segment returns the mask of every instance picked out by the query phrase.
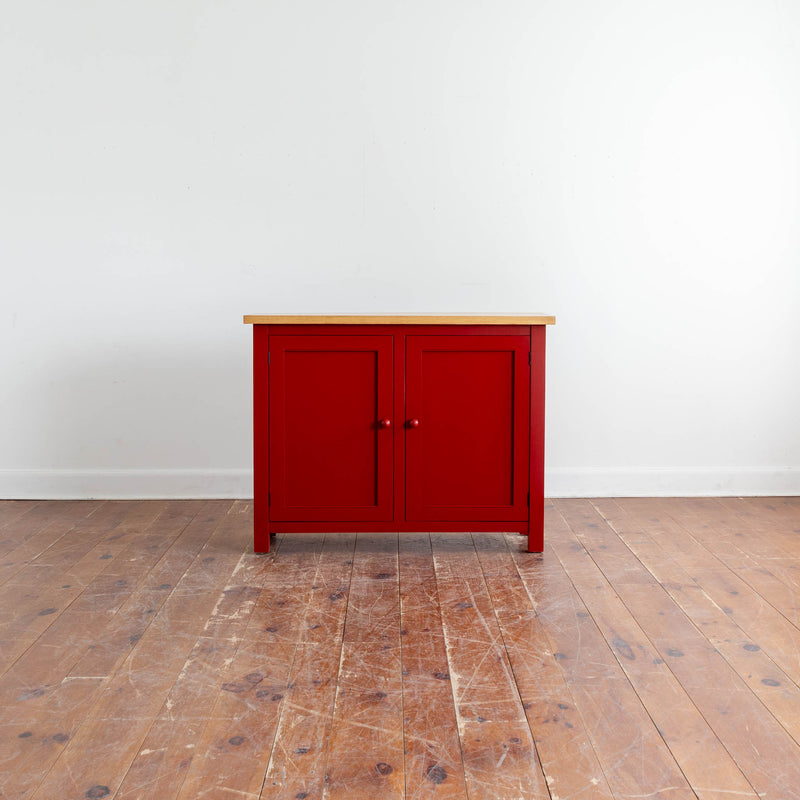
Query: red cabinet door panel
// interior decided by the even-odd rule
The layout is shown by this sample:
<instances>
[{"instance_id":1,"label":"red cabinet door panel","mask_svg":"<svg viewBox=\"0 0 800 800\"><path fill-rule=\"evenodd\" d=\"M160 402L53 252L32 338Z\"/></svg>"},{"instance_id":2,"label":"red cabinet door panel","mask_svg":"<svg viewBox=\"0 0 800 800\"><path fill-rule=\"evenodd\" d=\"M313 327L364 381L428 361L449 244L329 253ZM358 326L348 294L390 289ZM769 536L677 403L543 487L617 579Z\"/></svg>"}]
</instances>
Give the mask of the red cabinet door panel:
<instances>
[{"instance_id":1,"label":"red cabinet door panel","mask_svg":"<svg viewBox=\"0 0 800 800\"><path fill-rule=\"evenodd\" d=\"M392 336L279 335L270 337L270 517L277 521L352 520L391 520L393 516L393 348Z\"/></svg>"},{"instance_id":2,"label":"red cabinet door panel","mask_svg":"<svg viewBox=\"0 0 800 800\"><path fill-rule=\"evenodd\" d=\"M406 519L411 520L524 520L528 517L529 439L530 338L526 336L411 336L406 337L407 362L405 441L406 465Z\"/></svg>"}]
</instances>

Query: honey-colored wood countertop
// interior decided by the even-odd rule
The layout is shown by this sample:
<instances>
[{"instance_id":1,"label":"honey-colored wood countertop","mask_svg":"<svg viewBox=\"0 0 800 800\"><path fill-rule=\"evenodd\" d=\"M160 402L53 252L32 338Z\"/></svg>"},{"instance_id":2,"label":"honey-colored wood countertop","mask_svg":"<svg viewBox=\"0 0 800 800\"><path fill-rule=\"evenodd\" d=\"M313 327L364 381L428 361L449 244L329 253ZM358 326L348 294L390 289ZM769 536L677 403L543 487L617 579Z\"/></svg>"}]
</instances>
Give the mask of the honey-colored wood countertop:
<instances>
[{"instance_id":1,"label":"honey-colored wood countertop","mask_svg":"<svg viewBox=\"0 0 800 800\"><path fill-rule=\"evenodd\" d=\"M245 315L243 319L245 324L264 324L277 325L300 324L340 325L347 324L370 325L432 325L436 324L455 325L555 325L555 316L538 314L444 314L416 313L414 314L340 315Z\"/></svg>"}]
</instances>

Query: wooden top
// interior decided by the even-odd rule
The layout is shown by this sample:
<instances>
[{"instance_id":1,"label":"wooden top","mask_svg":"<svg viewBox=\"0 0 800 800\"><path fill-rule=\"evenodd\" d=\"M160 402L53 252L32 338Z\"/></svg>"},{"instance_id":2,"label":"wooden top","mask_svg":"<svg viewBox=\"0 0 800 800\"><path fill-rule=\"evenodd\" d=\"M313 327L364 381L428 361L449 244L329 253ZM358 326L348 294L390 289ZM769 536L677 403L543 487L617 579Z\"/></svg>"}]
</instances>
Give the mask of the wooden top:
<instances>
[{"instance_id":1,"label":"wooden top","mask_svg":"<svg viewBox=\"0 0 800 800\"><path fill-rule=\"evenodd\" d=\"M337 325L347 324L370 325L432 325L436 324L455 325L550 325L555 324L555 316L536 314L480 314L476 313L454 314L412 313L408 314L357 315L245 315L243 319L245 324L260 324L283 325L292 324Z\"/></svg>"}]
</instances>

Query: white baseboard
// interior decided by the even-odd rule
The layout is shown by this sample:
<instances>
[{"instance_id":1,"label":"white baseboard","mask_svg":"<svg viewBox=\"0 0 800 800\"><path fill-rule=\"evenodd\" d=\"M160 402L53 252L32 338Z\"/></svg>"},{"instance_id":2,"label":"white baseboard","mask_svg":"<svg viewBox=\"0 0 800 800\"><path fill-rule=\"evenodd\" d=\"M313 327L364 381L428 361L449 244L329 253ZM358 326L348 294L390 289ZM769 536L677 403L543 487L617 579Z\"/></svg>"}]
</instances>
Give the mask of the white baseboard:
<instances>
[{"instance_id":1,"label":"white baseboard","mask_svg":"<svg viewBox=\"0 0 800 800\"><path fill-rule=\"evenodd\" d=\"M0 499L117 499L250 498L253 494L252 469L201 469L9 470L0 470ZM620 468L552 468L546 471L545 493L549 497L699 496L781 496L800 495L800 468L690 468L684 469Z\"/></svg>"},{"instance_id":2,"label":"white baseboard","mask_svg":"<svg viewBox=\"0 0 800 800\"><path fill-rule=\"evenodd\" d=\"M251 498L253 494L252 469L161 469L43 470L26 469L22 470L0 470L0 499L141 499Z\"/></svg>"},{"instance_id":3,"label":"white baseboard","mask_svg":"<svg viewBox=\"0 0 800 800\"><path fill-rule=\"evenodd\" d=\"M800 468L672 468L666 469L644 468L552 468L546 471L545 494L550 497L655 497L720 496L789 496L800 495Z\"/></svg>"}]
</instances>

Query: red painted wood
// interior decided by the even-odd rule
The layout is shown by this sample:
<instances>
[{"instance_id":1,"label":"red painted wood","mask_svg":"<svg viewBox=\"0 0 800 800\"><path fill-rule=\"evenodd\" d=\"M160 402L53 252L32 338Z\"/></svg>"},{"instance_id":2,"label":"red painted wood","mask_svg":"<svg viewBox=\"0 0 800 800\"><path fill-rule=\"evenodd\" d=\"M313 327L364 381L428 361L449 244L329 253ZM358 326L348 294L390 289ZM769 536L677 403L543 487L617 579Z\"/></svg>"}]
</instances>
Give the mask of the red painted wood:
<instances>
[{"instance_id":1,"label":"red painted wood","mask_svg":"<svg viewBox=\"0 0 800 800\"><path fill-rule=\"evenodd\" d=\"M545 349L546 333L545 326L531 326L531 360L530 415L530 498L528 544L528 552L542 552L544 547L544 458L545 436Z\"/></svg>"},{"instance_id":2,"label":"red painted wood","mask_svg":"<svg viewBox=\"0 0 800 800\"><path fill-rule=\"evenodd\" d=\"M272 521L359 520L391 520L393 516L393 413L392 336L331 335L318 333L314 335L270 336L270 486L271 498L270 517Z\"/></svg>"},{"instance_id":3,"label":"red painted wood","mask_svg":"<svg viewBox=\"0 0 800 800\"><path fill-rule=\"evenodd\" d=\"M270 549L269 512L269 436L268 423L269 401L268 389L269 383L268 343L269 335L269 325L253 325L253 400L254 426L254 553L267 553Z\"/></svg>"},{"instance_id":4,"label":"red painted wood","mask_svg":"<svg viewBox=\"0 0 800 800\"><path fill-rule=\"evenodd\" d=\"M273 532L282 533L371 532L494 532L528 534L528 519L522 520L421 520L407 521L400 518L390 521L337 521L271 522L270 527Z\"/></svg>"},{"instance_id":5,"label":"red painted wood","mask_svg":"<svg viewBox=\"0 0 800 800\"><path fill-rule=\"evenodd\" d=\"M397 411L397 417L394 427L394 450L395 454L394 467L394 495L395 525L404 519L406 485L405 484L405 434L402 411L405 405L405 329L399 326L392 328L394 347L395 379L394 407Z\"/></svg>"},{"instance_id":6,"label":"red painted wood","mask_svg":"<svg viewBox=\"0 0 800 800\"><path fill-rule=\"evenodd\" d=\"M529 336L406 336L406 519L411 520L527 520L529 415Z\"/></svg>"},{"instance_id":7,"label":"red painted wood","mask_svg":"<svg viewBox=\"0 0 800 800\"><path fill-rule=\"evenodd\" d=\"M255 552L268 552L270 532L398 531L513 531L528 535L528 549L535 553L543 548L544 433L544 326L480 326L318 325L276 326L254 325L254 444ZM433 397L431 407L411 409Z\"/></svg>"}]
</instances>

